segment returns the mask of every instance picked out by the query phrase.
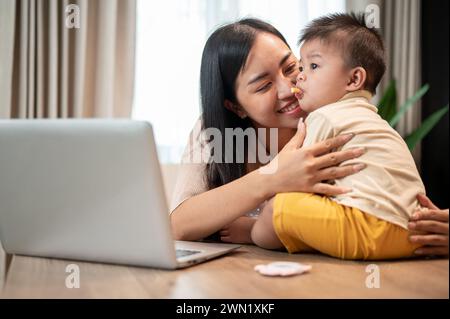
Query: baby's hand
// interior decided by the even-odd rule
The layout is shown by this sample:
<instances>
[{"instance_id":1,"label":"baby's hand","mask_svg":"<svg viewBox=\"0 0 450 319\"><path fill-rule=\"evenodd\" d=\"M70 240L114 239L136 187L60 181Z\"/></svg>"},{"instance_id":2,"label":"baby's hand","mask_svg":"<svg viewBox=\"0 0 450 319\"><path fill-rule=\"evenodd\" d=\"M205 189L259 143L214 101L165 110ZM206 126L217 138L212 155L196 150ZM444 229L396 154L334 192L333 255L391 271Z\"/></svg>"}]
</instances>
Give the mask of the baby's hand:
<instances>
[{"instance_id":1,"label":"baby's hand","mask_svg":"<svg viewBox=\"0 0 450 319\"><path fill-rule=\"evenodd\" d=\"M231 243L248 244L252 244L251 235L251 230L256 220L257 219L249 217L243 216L245 217L240 217L224 228L220 231L221 241Z\"/></svg>"}]
</instances>

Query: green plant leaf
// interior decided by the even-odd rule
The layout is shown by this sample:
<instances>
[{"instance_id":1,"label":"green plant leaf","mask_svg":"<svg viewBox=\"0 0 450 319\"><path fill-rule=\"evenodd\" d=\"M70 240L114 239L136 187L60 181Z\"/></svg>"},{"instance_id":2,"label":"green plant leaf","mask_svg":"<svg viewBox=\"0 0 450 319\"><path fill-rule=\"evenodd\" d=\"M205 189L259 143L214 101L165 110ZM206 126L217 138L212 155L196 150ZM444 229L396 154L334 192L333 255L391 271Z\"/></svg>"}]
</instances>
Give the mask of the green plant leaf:
<instances>
[{"instance_id":1,"label":"green plant leaf","mask_svg":"<svg viewBox=\"0 0 450 319\"><path fill-rule=\"evenodd\" d=\"M408 148L412 151L418 142L424 138L434 127L439 121L448 111L449 104L438 110L429 116L424 121L421 126L405 138L405 141L408 146Z\"/></svg>"},{"instance_id":2,"label":"green plant leaf","mask_svg":"<svg viewBox=\"0 0 450 319\"><path fill-rule=\"evenodd\" d=\"M389 124L393 127L397 126L396 125L409 108L415 104L429 89L429 84L426 84L421 88L399 108L398 112L390 119Z\"/></svg>"},{"instance_id":3,"label":"green plant leaf","mask_svg":"<svg viewBox=\"0 0 450 319\"><path fill-rule=\"evenodd\" d=\"M396 83L395 79L392 79L389 84L383 96L382 96L378 105L378 114L385 120L389 122L395 114L395 113L397 109L397 100Z\"/></svg>"}]
</instances>

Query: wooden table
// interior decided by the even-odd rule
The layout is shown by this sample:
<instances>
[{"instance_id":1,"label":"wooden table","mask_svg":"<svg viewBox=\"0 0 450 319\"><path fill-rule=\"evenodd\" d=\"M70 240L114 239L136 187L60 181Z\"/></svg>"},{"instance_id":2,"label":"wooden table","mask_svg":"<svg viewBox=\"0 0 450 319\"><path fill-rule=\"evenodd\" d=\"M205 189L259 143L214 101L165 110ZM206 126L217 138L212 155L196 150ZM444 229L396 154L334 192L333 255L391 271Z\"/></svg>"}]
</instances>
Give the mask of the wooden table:
<instances>
[{"instance_id":1,"label":"wooden table","mask_svg":"<svg viewBox=\"0 0 450 319\"><path fill-rule=\"evenodd\" d=\"M365 262L343 261L315 254L304 254L290 255L286 253L268 251L252 246L244 246L237 251L226 256L182 270L168 271L146 268L133 267L20 256L13 256L1 295L2 298L449 298L449 259L396 261L384 262ZM313 265L312 271L308 274L291 277L264 277L252 270L255 265L274 261L294 261ZM66 265L76 263L80 269L80 288L66 289ZM375 263L380 269L380 288L366 288L366 279L369 274L366 270L367 265Z\"/></svg>"}]
</instances>

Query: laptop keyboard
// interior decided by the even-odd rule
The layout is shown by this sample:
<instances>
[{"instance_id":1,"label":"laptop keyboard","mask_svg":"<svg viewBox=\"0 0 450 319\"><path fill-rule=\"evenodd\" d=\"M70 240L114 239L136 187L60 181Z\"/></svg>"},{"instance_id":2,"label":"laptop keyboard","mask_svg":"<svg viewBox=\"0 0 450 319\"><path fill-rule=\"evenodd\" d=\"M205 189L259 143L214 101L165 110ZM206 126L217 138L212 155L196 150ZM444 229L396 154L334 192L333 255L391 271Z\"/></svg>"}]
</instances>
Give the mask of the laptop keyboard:
<instances>
[{"instance_id":1,"label":"laptop keyboard","mask_svg":"<svg viewBox=\"0 0 450 319\"><path fill-rule=\"evenodd\" d=\"M187 256L199 253L202 251L194 250L178 249L176 249L176 257L178 258Z\"/></svg>"}]
</instances>

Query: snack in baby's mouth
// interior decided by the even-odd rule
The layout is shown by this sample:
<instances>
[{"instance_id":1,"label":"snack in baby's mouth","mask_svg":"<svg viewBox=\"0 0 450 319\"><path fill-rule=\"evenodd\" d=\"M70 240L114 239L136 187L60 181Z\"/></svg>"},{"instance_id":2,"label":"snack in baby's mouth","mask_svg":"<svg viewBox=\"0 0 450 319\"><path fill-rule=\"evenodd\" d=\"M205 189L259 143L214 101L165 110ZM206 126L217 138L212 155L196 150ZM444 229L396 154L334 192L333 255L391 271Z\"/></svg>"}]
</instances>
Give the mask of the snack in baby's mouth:
<instances>
[{"instance_id":1,"label":"snack in baby's mouth","mask_svg":"<svg viewBox=\"0 0 450 319\"><path fill-rule=\"evenodd\" d=\"M302 91L300 89L296 87L292 87L291 89L291 93L299 93Z\"/></svg>"}]
</instances>

